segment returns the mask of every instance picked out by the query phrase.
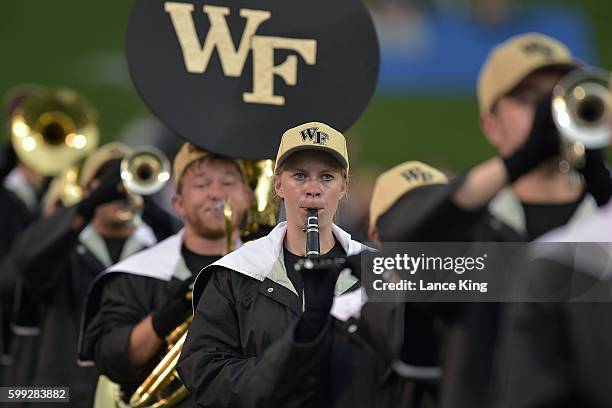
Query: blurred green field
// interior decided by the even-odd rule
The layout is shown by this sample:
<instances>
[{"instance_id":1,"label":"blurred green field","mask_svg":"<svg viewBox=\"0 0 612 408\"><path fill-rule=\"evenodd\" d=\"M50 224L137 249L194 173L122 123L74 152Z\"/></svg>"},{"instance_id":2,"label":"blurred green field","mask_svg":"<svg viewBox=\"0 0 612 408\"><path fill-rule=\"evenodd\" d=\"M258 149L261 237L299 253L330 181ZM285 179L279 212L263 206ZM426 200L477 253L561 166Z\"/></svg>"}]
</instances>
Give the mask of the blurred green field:
<instances>
[{"instance_id":1,"label":"blurred green field","mask_svg":"<svg viewBox=\"0 0 612 408\"><path fill-rule=\"evenodd\" d=\"M92 101L100 112L100 123L104 140L112 140L131 118L145 114L147 110L131 85L123 56L124 30L133 1L109 0L102 2L86 2L75 0L63 0L52 2L37 0L21 0L17 2L0 1L0 46L2 58L0 81L0 94L14 85L27 82L49 85L67 85L80 91ZM492 152L479 133L475 98L430 99L426 98L410 99L376 97L350 132L353 156L358 162L386 167L408 159L418 159L453 170L462 170L488 157ZM612 5L606 0L565 0L564 4L570 4L582 10L592 19L600 64L612 69L612 49L609 45L612 34ZM0 118L0 124L4 127L4 118Z\"/></svg>"}]
</instances>

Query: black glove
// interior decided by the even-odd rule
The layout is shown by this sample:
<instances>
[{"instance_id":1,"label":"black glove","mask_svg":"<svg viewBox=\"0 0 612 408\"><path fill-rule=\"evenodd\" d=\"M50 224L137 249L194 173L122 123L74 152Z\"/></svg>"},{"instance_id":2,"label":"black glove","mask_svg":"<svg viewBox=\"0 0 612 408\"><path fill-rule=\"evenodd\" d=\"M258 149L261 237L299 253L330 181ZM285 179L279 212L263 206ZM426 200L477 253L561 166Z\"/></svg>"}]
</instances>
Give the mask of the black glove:
<instances>
[{"instance_id":1,"label":"black glove","mask_svg":"<svg viewBox=\"0 0 612 408\"><path fill-rule=\"evenodd\" d=\"M88 196L79 202L77 206L77 212L88 220L93 218L96 208L100 205L120 199L124 199L126 194L121 181L119 163L104 172L100 178L100 185Z\"/></svg>"},{"instance_id":2,"label":"black glove","mask_svg":"<svg viewBox=\"0 0 612 408\"><path fill-rule=\"evenodd\" d=\"M326 268L322 268L314 270L304 269L300 270L303 281L304 289L304 301L305 309L296 329L296 341L300 343L307 343L313 341L322 330L329 317L329 312L333 304L335 284L341 271L345 267L342 265L331 265Z\"/></svg>"},{"instance_id":3,"label":"black glove","mask_svg":"<svg viewBox=\"0 0 612 408\"><path fill-rule=\"evenodd\" d=\"M0 148L0 181L4 179L13 169L17 163L17 156L11 143L4 143Z\"/></svg>"},{"instance_id":4,"label":"black glove","mask_svg":"<svg viewBox=\"0 0 612 408\"><path fill-rule=\"evenodd\" d=\"M192 307L191 301L187 297L187 293L192 290L192 286L195 276L192 277L182 282L170 292L167 302L152 313L152 324L155 331L159 338L163 339L173 330L184 321L191 311Z\"/></svg>"},{"instance_id":5,"label":"black glove","mask_svg":"<svg viewBox=\"0 0 612 408\"><path fill-rule=\"evenodd\" d=\"M507 172L510 183L516 180L550 158L558 156L560 152L560 147L559 134L552 119L551 106L552 94L550 93L538 102L531 130L525 143L515 152L509 157L503 159Z\"/></svg>"},{"instance_id":6,"label":"black glove","mask_svg":"<svg viewBox=\"0 0 612 408\"><path fill-rule=\"evenodd\" d=\"M579 170L584 177L588 192L593 196L596 201L598 206L603 206L608 203L609 200L612 195L612 177L606 163L602 149L592 150L587 149L585 153L585 162L583 167Z\"/></svg>"},{"instance_id":7,"label":"black glove","mask_svg":"<svg viewBox=\"0 0 612 408\"><path fill-rule=\"evenodd\" d=\"M362 257L361 253L356 255L348 256L344 265L343 268L349 268L352 275L357 278L361 280L361 271Z\"/></svg>"}]
</instances>

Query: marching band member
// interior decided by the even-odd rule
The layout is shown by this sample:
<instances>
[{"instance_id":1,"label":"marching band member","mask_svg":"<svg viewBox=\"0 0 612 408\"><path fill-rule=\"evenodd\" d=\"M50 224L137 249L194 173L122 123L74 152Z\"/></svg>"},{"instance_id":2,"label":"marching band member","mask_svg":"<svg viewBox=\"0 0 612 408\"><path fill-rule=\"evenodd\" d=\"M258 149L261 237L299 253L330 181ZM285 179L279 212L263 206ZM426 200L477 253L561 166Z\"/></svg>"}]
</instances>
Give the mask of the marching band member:
<instances>
[{"instance_id":1,"label":"marching band member","mask_svg":"<svg viewBox=\"0 0 612 408\"><path fill-rule=\"evenodd\" d=\"M445 303L441 305L404 302L386 303L371 302L366 304L361 312L362 335L392 366L397 375L404 381L413 384L410 406L445 406L447 399L446 385L448 381L457 381L466 387L488 383L491 372L492 348L488 346L491 333L496 333L499 309L498 304L487 304L485 308L473 307L469 304ZM521 239L511 228L496 220L484 207L472 209L461 208L453 199L466 179L459 177L449 180L442 172L422 162L408 161L386 171L377 178L371 200L369 236L372 241L383 244L387 242L501 242ZM463 343L462 335L467 332L480 354L478 367L472 370L469 379L457 378L447 373L454 369L454 362L461 359L458 349ZM489 396L484 386L478 393L471 389L469 404L462 400L449 401L450 407L455 403L459 406L486 406ZM473 328L472 319L482 320L486 329L478 331L465 330L465 325Z\"/></svg>"},{"instance_id":2,"label":"marching band member","mask_svg":"<svg viewBox=\"0 0 612 408\"><path fill-rule=\"evenodd\" d=\"M582 221L555 230L541 237L535 247L530 261L524 265L526 279L519 285L517 294L537 301L510 304L502 324L497 381L496 407L567 407L571 406L590 407L608 407L612 398L612 389L608 386L612 371L612 354L608 346L612 340L612 327L609 321L612 310L610 301L612 264L612 203Z\"/></svg>"},{"instance_id":3,"label":"marching band member","mask_svg":"<svg viewBox=\"0 0 612 408\"><path fill-rule=\"evenodd\" d=\"M231 242L239 247L241 226L253 199L253 194L246 183L240 161L206 152L190 143L185 143L177 154L173 164L176 190L172 203L184 222L184 229L155 246L130 257L108 269L94 284L88 297L83 321L80 348L80 360L93 361L100 373L119 384L124 402L129 401L130 397L159 361L165 349L165 337L188 317L191 311L191 301L186 297L198 272L227 253L227 234L224 213L224 200L229 199L232 210L231 229ZM200 284L204 286L210 275L201 275ZM192 401L186 400L180 406L193 406Z\"/></svg>"},{"instance_id":4,"label":"marching band member","mask_svg":"<svg viewBox=\"0 0 612 408\"><path fill-rule=\"evenodd\" d=\"M497 150L500 157L489 160L471 171L456 199L462 207L475 207L490 202L489 209L495 217L516 230L526 240L533 240L544 233L569 222L574 222L595 210L596 202L586 189L584 183L573 181L570 174L559 169L559 137L550 115L550 99L545 98L560 79L579 65L565 45L550 37L535 33L529 33L510 38L493 49L481 69L478 80L478 96L481 128L489 143Z\"/></svg>"},{"instance_id":5,"label":"marching band member","mask_svg":"<svg viewBox=\"0 0 612 408\"><path fill-rule=\"evenodd\" d=\"M155 243L153 231L145 224L136 227L124 215L126 203L119 173L119 163L129 150L126 146L114 142L100 148L89 156L83 166L80 180L87 193L77 205L57 210L51 217L38 220L19 236L12 250L17 268L24 280L24 286L35 302L41 306L44 315L42 323L33 384L39 386L70 386L70 406L91 408L97 377L96 369L77 366L76 357L79 318L88 287L97 275L113 263Z\"/></svg>"},{"instance_id":6,"label":"marching band member","mask_svg":"<svg viewBox=\"0 0 612 408\"><path fill-rule=\"evenodd\" d=\"M284 132L277 154L274 182L275 191L284 201L287 221L281 223L266 236L244 246L204 269L195 282L193 302L195 314L178 366L180 376L198 405L210 407L303 406L325 406L334 404L338 386L352 378L356 381L361 370L345 368L332 385L329 380L329 365L353 363L332 349L339 343L351 343L352 326L330 317L335 294L342 294L359 281L349 273L340 273L340 267L311 273L295 271L294 265L306 255L306 236L304 232L308 210L317 209L320 234L320 253L328 257L354 255L368 248L354 240L333 223L338 204L347 190L349 165L345 139L341 133L322 123L310 122ZM203 283L210 279L205 289Z\"/></svg>"}]
</instances>

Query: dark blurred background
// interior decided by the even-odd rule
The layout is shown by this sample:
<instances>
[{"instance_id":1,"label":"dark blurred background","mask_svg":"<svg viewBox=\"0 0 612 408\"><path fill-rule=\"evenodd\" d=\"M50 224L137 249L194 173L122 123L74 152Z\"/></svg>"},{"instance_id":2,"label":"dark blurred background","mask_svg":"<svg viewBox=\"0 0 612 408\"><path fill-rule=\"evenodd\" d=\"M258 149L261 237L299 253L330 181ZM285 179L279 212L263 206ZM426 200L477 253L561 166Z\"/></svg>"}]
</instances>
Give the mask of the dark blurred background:
<instances>
[{"instance_id":1,"label":"dark blurred background","mask_svg":"<svg viewBox=\"0 0 612 408\"><path fill-rule=\"evenodd\" d=\"M451 172L461 171L491 156L492 152L479 131L475 87L478 71L490 47L512 35L528 31L539 31L557 38L566 43L577 56L595 65L612 68L612 4L607 0L528 1L524 0L368 0L367 4L372 13L381 43L381 72L376 95L360 119L348 133L353 173L352 202L366 204L372 179L380 171L405 160L419 159ZM133 1L109 0L102 2L22 0L0 2L0 46L2 50L0 93L21 82L69 86L83 93L99 110L103 141L132 138L132 144L145 143L151 122L149 113L132 86L124 55L124 32Z\"/></svg>"}]
</instances>

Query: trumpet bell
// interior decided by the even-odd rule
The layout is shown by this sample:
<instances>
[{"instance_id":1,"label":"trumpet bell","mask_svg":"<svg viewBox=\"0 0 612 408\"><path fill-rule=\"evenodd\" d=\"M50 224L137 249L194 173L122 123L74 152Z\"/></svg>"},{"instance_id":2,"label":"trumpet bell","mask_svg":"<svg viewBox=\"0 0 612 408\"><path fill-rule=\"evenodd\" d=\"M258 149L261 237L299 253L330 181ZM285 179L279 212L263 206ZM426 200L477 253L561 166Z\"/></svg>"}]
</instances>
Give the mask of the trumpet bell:
<instances>
[{"instance_id":1,"label":"trumpet bell","mask_svg":"<svg viewBox=\"0 0 612 408\"><path fill-rule=\"evenodd\" d=\"M163 152L153 147L143 147L135 151L121 161L121 177L125 185L129 192L140 195L150 195L160 191L170 178L170 165L169 161Z\"/></svg>"},{"instance_id":2,"label":"trumpet bell","mask_svg":"<svg viewBox=\"0 0 612 408\"><path fill-rule=\"evenodd\" d=\"M580 149L598 149L609 145L612 128L610 78L610 73L604 69L592 67L575 69L560 80L553 90L552 109L552 117L562 137L571 144L581 146Z\"/></svg>"},{"instance_id":3,"label":"trumpet bell","mask_svg":"<svg viewBox=\"0 0 612 408\"><path fill-rule=\"evenodd\" d=\"M91 105L74 91L63 88L61 89L40 90L24 98L14 110L10 119L10 135L13 146L20 160L27 166L37 173L46 176L58 175L65 167L83 158L97 147L99 140L99 131L97 125L97 113Z\"/></svg>"}]
</instances>

